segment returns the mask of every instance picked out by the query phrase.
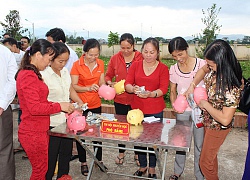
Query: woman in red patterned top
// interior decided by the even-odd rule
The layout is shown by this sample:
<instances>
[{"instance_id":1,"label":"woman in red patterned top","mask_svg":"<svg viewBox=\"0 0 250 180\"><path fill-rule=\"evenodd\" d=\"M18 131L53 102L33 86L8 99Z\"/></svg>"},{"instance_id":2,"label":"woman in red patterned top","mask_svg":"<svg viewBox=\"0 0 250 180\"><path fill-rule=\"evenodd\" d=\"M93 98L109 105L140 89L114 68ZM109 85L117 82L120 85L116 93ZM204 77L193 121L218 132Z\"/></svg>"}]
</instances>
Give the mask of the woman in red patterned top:
<instances>
[{"instance_id":1,"label":"woman in red patterned top","mask_svg":"<svg viewBox=\"0 0 250 180\"><path fill-rule=\"evenodd\" d=\"M49 92L47 85L43 81L42 77L39 71L44 70L52 59L54 55L54 50L52 44L46 40L40 39L35 41L29 50L27 50L23 58L19 69L16 75L16 80L17 92L19 99L20 104L20 108L22 112L21 118L22 120L19 126L18 135L20 141L30 161L32 168L31 180L45 180L45 176L48 168L48 150L49 138L48 133L50 122L50 115L56 113L63 111L69 113L73 112L74 108L72 104L68 102L64 102L56 103L47 101L47 97Z\"/></svg>"},{"instance_id":2,"label":"woman in red patterned top","mask_svg":"<svg viewBox=\"0 0 250 180\"><path fill-rule=\"evenodd\" d=\"M163 95L167 92L169 83L169 73L168 68L166 65L159 61L159 52L160 54L159 46L159 42L154 38L147 38L144 42L142 46L142 53L144 60L140 61L134 62L129 69L125 84L126 91L133 94L133 99L131 105L132 109L139 109L143 112L145 117L152 116L159 118L163 118L163 110L165 106ZM147 157L145 152L139 152L140 169L133 174L137 176L142 176L147 170ZM156 178L155 168L156 164L156 159L155 154L149 152L149 163L148 178ZM141 147L142 150L147 148ZM153 150L151 147L149 150ZM144 86L144 89L141 88Z\"/></svg>"},{"instance_id":3,"label":"woman in red patterned top","mask_svg":"<svg viewBox=\"0 0 250 180\"><path fill-rule=\"evenodd\" d=\"M234 114L239 103L242 83L242 72L240 64L236 58L232 49L228 43L222 40L216 40L208 46L204 53L205 60L207 61L207 65L205 65L198 71L193 80L186 94L193 93L194 88L203 78L208 94L208 100L201 100L198 105L203 111L205 132L203 145L200 158L200 167L202 172L207 180L218 180L218 162L217 155L220 147L223 143L226 137L231 130Z\"/></svg>"}]
</instances>

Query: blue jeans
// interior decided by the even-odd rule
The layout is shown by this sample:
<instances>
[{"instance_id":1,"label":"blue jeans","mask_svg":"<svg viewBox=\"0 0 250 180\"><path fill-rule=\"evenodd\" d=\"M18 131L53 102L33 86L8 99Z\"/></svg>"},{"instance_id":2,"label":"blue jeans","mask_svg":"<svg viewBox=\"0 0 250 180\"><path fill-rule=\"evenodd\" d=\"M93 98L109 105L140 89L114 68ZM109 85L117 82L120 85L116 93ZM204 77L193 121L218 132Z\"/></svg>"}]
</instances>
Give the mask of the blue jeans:
<instances>
[{"instance_id":1,"label":"blue jeans","mask_svg":"<svg viewBox=\"0 0 250 180\"><path fill-rule=\"evenodd\" d=\"M138 158L140 163L140 167L143 168L147 167L147 156L146 152L138 152ZM155 168L156 164L156 155L153 153L149 153L149 167L154 168ZM144 114L144 117L154 116L156 118L163 118L163 110L162 112L154 114ZM147 150L147 147L139 147L139 149L146 150ZM155 150L152 148L148 148L148 150L153 151Z\"/></svg>"}]
</instances>

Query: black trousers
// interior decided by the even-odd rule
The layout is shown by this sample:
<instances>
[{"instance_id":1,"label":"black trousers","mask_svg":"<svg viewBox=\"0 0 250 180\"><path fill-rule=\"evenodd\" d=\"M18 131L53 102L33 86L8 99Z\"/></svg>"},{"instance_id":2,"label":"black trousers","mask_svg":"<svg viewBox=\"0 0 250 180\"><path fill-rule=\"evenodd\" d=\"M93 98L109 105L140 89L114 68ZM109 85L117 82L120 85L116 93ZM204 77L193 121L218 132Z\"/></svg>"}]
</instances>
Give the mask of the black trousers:
<instances>
[{"instance_id":1,"label":"black trousers","mask_svg":"<svg viewBox=\"0 0 250 180\"><path fill-rule=\"evenodd\" d=\"M128 114L128 110L129 111L132 109L130 105L126 105L114 102L115 110L116 114L119 115L126 115ZM123 149L119 149L119 153L123 153L126 151ZM126 146L122 144L118 144L119 147L124 147ZM136 149L138 149L138 146L133 147ZM139 153L135 151L135 154L137 154Z\"/></svg>"},{"instance_id":2,"label":"black trousers","mask_svg":"<svg viewBox=\"0 0 250 180\"><path fill-rule=\"evenodd\" d=\"M78 141L76 141L76 144L79 157L79 161L83 163L86 162L86 150L82 147ZM100 161L102 161L102 147L96 147L94 145L94 151L97 148L98 148L97 151L96 158ZM101 111L101 107L97 108L91 109L88 109L82 113L84 114L82 115L86 116L89 111L93 112L94 113L99 113L100 115ZM101 142L93 141L93 143L103 144ZM81 141L85 142L84 140Z\"/></svg>"},{"instance_id":3,"label":"black trousers","mask_svg":"<svg viewBox=\"0 0 250 180\"><path fill-rule=\"evenodd\" d=\"M62 175L70 173L69 172L70 159L72 155L73 141L73 139L69 138L65 138L53 136L50 136L49 145L49 150L48 157L49 155L48 164L48 170L46 174L46 180L51 180L54 175L57 159L58 159L58 169L57 178L60 178Z\"/></svg>"}]
</instances>

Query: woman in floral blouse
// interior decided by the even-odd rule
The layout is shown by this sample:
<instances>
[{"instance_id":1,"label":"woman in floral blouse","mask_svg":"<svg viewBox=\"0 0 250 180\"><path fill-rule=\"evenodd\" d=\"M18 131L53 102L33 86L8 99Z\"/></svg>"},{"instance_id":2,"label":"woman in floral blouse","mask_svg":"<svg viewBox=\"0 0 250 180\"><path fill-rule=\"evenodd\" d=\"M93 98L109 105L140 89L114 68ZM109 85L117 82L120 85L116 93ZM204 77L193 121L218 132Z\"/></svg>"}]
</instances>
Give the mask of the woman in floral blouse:
<instances>
[{"instance_id":1,"label":"woman in floral blouse","mask_svg":"<svg viewBox=\"0 0 250 180\"><path fill-rule=\"evenodd\" d=\"M227 135L231 129L235 111L239 103L242 83L242 71L239 63L235 56L234 52L228 43L222 40L216 40L208 46L204 53L205 60L207 61L207 65L204 65L197 73L186 94L189 94L193 92L194 88L200 81L204 79L204 80L208 95L208 100L201 100L198 105L203 111L205 131L204 138L203 147L201 152L200 163L200 167L204 176L208 180L218 180L218 162L217 155L220 147L223 143Z\"/></svg>"}]
</instances>

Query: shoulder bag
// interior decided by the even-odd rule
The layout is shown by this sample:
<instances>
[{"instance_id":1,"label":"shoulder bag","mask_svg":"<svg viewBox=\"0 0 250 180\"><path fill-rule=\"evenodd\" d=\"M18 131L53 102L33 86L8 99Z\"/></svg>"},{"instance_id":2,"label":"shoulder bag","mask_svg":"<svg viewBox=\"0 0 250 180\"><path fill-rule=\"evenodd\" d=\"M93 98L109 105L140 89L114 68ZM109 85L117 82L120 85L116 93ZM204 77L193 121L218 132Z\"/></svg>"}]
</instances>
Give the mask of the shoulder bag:
<instances>
[{"instance_id":1,"label":"shoulder bag","mask_svg":"<svg viewBox=\"0 0 250 180\"><path fill-rule=\"evenodd\" d=\"M248 115L250 108L250 78L246 79L244 77L244 87L241 93L240 102L238 108L240 110L246 114Z\"/></svg>"}]
</instances>

